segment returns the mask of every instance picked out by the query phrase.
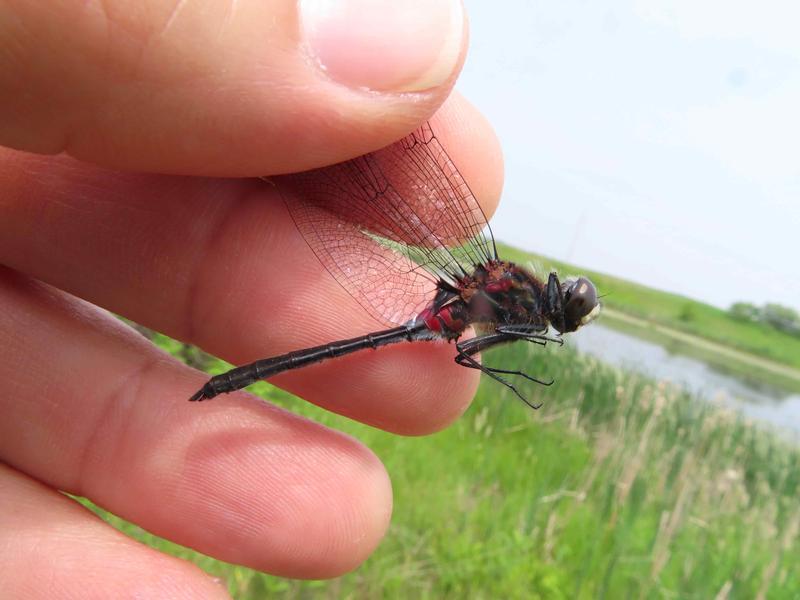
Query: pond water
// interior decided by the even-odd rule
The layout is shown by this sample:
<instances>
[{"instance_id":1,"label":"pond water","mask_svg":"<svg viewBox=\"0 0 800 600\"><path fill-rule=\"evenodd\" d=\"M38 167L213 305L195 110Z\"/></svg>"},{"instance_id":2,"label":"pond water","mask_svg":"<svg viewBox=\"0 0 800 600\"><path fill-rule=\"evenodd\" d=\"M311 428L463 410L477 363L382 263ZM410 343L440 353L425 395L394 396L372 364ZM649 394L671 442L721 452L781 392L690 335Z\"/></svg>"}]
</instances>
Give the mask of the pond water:
<instances>
[{"instance_id":1,"label":"pond water","mask_svg":"<svg viewBox=\"0 0 800 600\"><path fill-rule=\"evenodd\" d=\"M665 380L681 386L701 396L712 399L738 411L748 417L759 420L800 433L800 395L770 386L768 381L763 384L755 384L718 371L699 359L672 353L660 345L594 323L569 338L569 343L580 352L593 356L609 364L640 372L661 380Z\"/></svg>"}]
</instances>

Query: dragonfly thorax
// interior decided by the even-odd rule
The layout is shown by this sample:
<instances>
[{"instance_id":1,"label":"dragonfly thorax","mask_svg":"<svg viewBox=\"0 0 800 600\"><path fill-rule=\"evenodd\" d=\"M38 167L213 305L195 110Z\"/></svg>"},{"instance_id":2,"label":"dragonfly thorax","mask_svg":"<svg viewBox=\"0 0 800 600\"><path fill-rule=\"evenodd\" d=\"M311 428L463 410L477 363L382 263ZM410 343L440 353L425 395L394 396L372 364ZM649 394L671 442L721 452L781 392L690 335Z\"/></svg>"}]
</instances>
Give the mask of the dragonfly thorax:
<instances>
[{"instance_id":1,"label":"dragonfly thorax","mask_svg":"<svg viewBox=\"0 0 800 600\"><path fill-rule=\"evenodd\" d=\"M560 333L572 332L595 318L600 309L594 285L584 277L560 281L556 273L550 273L546 284L527 270L507 261L495 260L475 267L473 273L460 279L455 285L441 282L437 296L431 305L417 317L417 321L424 322L428 329L437 335L448 339L458 339L469 325L482 325L493 331L505 326L522 327L531 332L544 332L551 326Z\"/></svg>"}]
</instances>

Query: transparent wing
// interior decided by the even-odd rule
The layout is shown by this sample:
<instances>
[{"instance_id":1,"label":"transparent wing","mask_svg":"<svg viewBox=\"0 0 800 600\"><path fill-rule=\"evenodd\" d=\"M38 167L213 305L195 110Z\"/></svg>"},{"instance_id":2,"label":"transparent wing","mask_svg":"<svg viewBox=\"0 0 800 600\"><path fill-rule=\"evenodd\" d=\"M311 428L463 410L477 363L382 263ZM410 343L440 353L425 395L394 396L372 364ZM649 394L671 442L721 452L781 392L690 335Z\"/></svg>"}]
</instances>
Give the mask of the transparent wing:
<instances>
[{"instance_id":1,"label":"transparent wing","mask_svg":"<svg viewBox=\"0 0 800 600\"><path fill-rule=\"evenodd\" d=\"M393 145L361 157L312 171L274 178L298 228L320 261L343 287L380 321L394 324L403 323L414 317L432 301L436 282L441 279L455 285L477 265L496 258L494 243L484 214L465 181L435 136L428 123Z\"/></svg>"}]
</instances>

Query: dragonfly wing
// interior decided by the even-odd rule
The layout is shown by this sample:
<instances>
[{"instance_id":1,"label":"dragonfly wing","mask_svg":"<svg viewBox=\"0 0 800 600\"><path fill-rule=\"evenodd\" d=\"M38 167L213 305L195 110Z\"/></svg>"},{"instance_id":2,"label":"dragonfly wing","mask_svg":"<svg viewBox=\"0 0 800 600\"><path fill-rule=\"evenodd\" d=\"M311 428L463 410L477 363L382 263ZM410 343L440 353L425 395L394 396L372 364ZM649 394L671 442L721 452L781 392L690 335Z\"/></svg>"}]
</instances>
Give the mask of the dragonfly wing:
<instances>
[{"instance_id":1,"label":"dragonfly wing","mask_svg":"<svg viewBox=\"0 0 800 600\"><path fill-rule=\"evenodd\" d=\"M475 266L497 257L484 213L465 181L427 123L392 146L351 160L311 171L275 178L298 229L320 261L341 285L374 316L384 323L403 323L414 317L430 303L438 279L457 285L460 278L472 272Z\"/></svg>"}]
</instances>

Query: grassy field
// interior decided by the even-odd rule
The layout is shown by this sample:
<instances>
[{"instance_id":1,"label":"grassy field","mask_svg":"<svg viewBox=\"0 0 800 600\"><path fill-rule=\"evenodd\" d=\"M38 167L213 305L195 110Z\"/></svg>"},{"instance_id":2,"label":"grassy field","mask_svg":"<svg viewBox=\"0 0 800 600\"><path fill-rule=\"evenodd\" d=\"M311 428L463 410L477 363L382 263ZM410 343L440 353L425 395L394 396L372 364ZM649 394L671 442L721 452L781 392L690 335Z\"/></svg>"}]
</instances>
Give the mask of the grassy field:
<instances>
[{"instance_id":1,"label":"grassy field","mask_svg":"<svg viewBox=\"0 0 800 600\"><path fill-rule=\"evenodd\" d=\"M426 438L399 438L324 412L262 383L258 390L268 399L360 438L383 459L393 479L395 506L392 527L380 548L358 571L334 580L303 582L280 579L226 564L167 543L105 514L116 526L147 543L193 561L226 581L233 596L242 599L273 597L311 598L800 598L800 493L800 450L781 437L758 429L720 409L659 384L605 366L565 348L542 348L519 345L495 350L485 358L488 364L527 365L527 370L557 378L553 388L527 387L528 396L545 402L541 411L530 411L494 382L484 381L471 411L450 429ZM162 338L161 344L177 352L181 347Z\"/></svg>"},{"instance_id":2,"label":"grassy field","mask_svg":"<svg viewBox=\"0 0 800 600\"><path fill-rule=\"evenodd\" d=\"M608 275L594 272L547 258L534 255L503 245L500 254L508 259L523 264L532 261L546 269L555 268L561 273L568 274L579 273L589 276L602 294L609 294L601 300L609 307L629 315L648 320L781 363L800 369L800 338L779 331L766 325L734 319L726 311L692 299L650 288Z\"/></svg>"}]
</instances>

